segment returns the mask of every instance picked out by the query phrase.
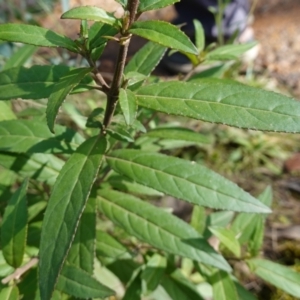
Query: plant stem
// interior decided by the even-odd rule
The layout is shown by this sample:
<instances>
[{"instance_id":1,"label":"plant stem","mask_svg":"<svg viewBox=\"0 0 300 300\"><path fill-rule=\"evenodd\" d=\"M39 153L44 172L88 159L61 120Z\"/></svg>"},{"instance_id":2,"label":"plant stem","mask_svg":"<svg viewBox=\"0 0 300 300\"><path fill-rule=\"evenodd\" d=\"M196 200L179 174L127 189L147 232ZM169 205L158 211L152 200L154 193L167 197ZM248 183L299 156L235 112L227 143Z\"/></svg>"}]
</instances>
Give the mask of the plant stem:
<instances>
[{"instance_id":1,"label":"plant stem","mask_svg":"<svg viewBox=\"0 0 300 300\"><path fill-rule=\"evenodd\" d=\"M128 31L128 30L132 24L136 19L137 15L137 11L139 0L129 0L127 8L128 10L129 16L125 14L123 21L123 27L121 31L122 36L119 40L120 46L113 78L111 86L107 95L107 104L103 124L103 132L105 135L105 131L111 122L113 116L117 105L119 94L120 89L122 84L123 74L129 45L132 35Z\"/></svg>"}]
</instances>

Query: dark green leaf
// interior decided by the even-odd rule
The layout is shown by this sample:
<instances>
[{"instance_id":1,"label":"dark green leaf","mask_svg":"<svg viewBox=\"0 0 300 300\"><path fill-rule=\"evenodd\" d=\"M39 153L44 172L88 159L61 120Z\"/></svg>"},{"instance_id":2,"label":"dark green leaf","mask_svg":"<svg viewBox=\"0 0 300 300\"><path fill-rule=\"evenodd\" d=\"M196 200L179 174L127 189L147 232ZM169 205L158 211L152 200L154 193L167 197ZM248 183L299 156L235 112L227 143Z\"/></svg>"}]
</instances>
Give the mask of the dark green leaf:
<instances>
[{"instance_id":1,"label":"dark green leaf","mask_svg":"<svg viewBox=\"0 0 300 300\"><path fill-rule=\"evenodd\" d=\"M212 275L210 279L210 283L212 284L214 299L223 300L237 300L239 299L237 293L234 283L230 277L229 274L221 270L218 270Z\"/></svg>"},{"instance_id":2,"label":"dark green leaf","mask_svg":"<svg viewBox=\"0 0 300 300\"><path fill-rule=\"evenodd\" d=\"M8 69L22 66L34 53L37 49L37 47L30 45L25 45L23 46L7 60L3 68L2 67L2 71Z\"/></svg>"},{"instance_id":3,"label":"dark green leaf","mask_svg":"<svg viewBox=\"0 0 300 300\"><path fill-rule=\"evenodd\" d=\"M1 290L0 295L0 299L3 300L19 300L19 291L17 286L12 285L7 287L6 287Z\"/></svg>"},{"instance_id":4,"label":"dark green leaf","mask_svg":"<svg viewBox=\"0 0 300 300\"><path fill-rule=\"evenodd\" d=\"M205 135L201 134L198 133L192 130L186 128L174 127L170 128L157 128L149 131L146 135L152 137L156 137L166 139L176 140L180 140L190 142L205 144L210 144L212 143L212 139Z\"/></svg>"},{"instance_id":5,"label":"dark green leaf","mask_svg":"<svg viewBox=\"0 0 300 300\"><path fill-rule=\"evenodd\" d=\"M164 54L166 50L166 48L156 43L150 42L149 42L144 46L131 58L129 62L125 68L125 72L123 73L127 74L130 72L137 72L146 76L148 76L158 64Z\"/></svg>"},{"instance_id":6,"label":"dark green leaf","mask_svg":"<svg viewBox=\"0 0 300 300\"><path fill-rule=\"evenodd\" d=\"M107 134L108 134L114 138L114 139L126 142L133 142L134 140L131 133L125 128L123 126L119 125L113 125L106 129Z\"/></svg>"},{"instance_id":7,"label":"dark green leaf","mask_svg":"<svg viewBox=\"0 0 300 300\"><path fill-rule=\"evenodd\" d=\"M167 264L167 262L166 257L162 256L158 254L155 254L150 258L141 274L142 286L143 294L146 295L153 291L157 288L160 283L162 277L166 268Z\"/></svg>"},{"instance_id":8,"label":"dark green leaf","mask_svg":"<svg viewBox=\"0 0 300 300\"><path fill-rule=\"evenodd\" d=\"M114 291L103 285L86 272L80 269L73 266L69 266L65 265L59 277L57 285L57 289L63 292L76 297L77 298L82 298L86 299L91 298L105 298L114 295ZM45 299L42 295L42 299Z\"/></svg>"},{"instance_id":9,"label":"dark green leaf","mask_svg":"<svg viewBox=\"0 0 300 300\"><path fill-rule=\"evenodd\" d=\"M112 26L108 24L104 24L99 22L95 22L91 27L89 31L89 49L93 49L99 47L103 45L108 41L107 36L113 36L117 34L118 30Z\"/></svg>"},{"instance_id":10,"label":"dark green leaf","mask_svg":"<svg viewBox=\"0 0 300 300\"><path fill-rule=\"evenodd\" d=\"M214 66L203 71L195 74L187 81L195 83L198 81L201 83L201 80L204 78L223 78L225 73L231 66L231 64L225 64L225 63L220 65Z\"/></svg>"},{"instance_id":11,"label":"dark green leaf","mask_svg":"<svg viewBox=\"0 0 300 300\"><path fill-rule=\"evenodd\" d=\"M25 248L27 232L27 204L26 195L28 183L28 178L22 184L19 189L15 192L10 200L9 200L3 216L1 231L1 245L3 250L3 254L5 259L7 263L15 268L17 268L22 264Z\"/></svg>"},{"instance_id":12,"label":"dark green leaf","mask_svg":"<svg viewBox=\"0 0 300 300\"><path fill-rule=\"evenodd\" d=\"M196 47L192 43L188 37L179 29L175 26L169 23L161 21L154 21L150 20L148 21L138 21L132 24L131 28L129 30L130 33L137 35L167 47L180 51L193 54L198 54Z\"/></svg>"},{"instance_id":13,"label":"dark green leaf","mask_svg":"<svg viewBox=\"0 0 300 300\"><path fill-rule=\"evenodd\" d=\"M95 249L96 227L96 202L95 198L91 197L88 201L79 223L74 240L71 247L67 258L67 262L85 271L90 274L93 274L94 256Z\"/></svg>"},{"instance_id":14,"label":"dark green leaf","mask_svg":"<svg viewBox=\"0 0 300 300\"><path fill-rule=\"evenodd\" d=\"M32 221L32 220L37 216L45 209L47 205L47 201L44 201L42 200L28 207L28 222Z\"/></svg>"},{"instance_id":15,"label":"dark green leaf","mask_svg":"<svg viewBox=\"0 0 300 300\"><path fill-rule=\"evenodd\" d=\"M74 237L82 213L99 170L106 147L106 140L102 137L94 137L84 142L69 159L65 164L58 177L53 188L48 204L43 223L40 251L40 259L39 263L40 267L40 282L41 298L44 300L49 300L54 289L57 279Z\"/></svg>"},{"instance_id":16,"label":"dark green leaf","mask_svg":"<svg viewBox=\"0 0 300 300\"><path fill-rule=\"evenodd\" d=\"M0 39L11 42L18 42L37 46L46 47L60 47L65 48L73 52L78 52L77 47L74 41L64 36L60 35L53 31L40 27L31 25L19 24L0 24Z\"/></svg>"},{"instance_id":17,"label":"dark green leaf","mask_svg":"<svg viewBox=\"0 0 300 300\"><path fill-rule=\"evenodd\" d=\"M139 105L145 107L170 114L180 115L210 122L221 123L233 126L251 129L288 132L300 132L300 103L286 96L271 92L251 87L228 80L204 79L197 84L181 82L166 82L155 84L140 88L137 92L136 96Z\"/></svg>"},{"instance_id":18,"label":"dark green leaf","mask_svg":"<svg viewBox=\"0 0 300 300\"><path fill-rule=\"evenodd\" d=\"M85 20L96 21L115 26L119 26L120 25L120 21L116 18L115 18L113 14L107 12L101 8L100 7L92 6L80 6L72 9L64 13L61 17L63 19L78 19Z\"/></svg>"},{"instance_id":19,"label":"dark green leaf","mask_svg":"<svg viewBox=\"0 0 300 300\"><path fill-rule=\"evenodd\" d=\"M258 216L261 218L258 218L254 231L252 235L248 244L249 246L249 252L251 253L252 257L257 256L261 248L263 243L264 233L264 220L262 216Z\"/></svg>"},{"instance_id":20,"label":"dark green leaf","mask_svg":"<svg viewBox=\"0 0 300 300\"><path fill-rule=\"evenodd\" d=\"M113 258L118 259L127 259L131 258L131 256L127 248L110 235L108 233L98 230L97 229L96 236L96 252L97 256L101 256Z\"/></svg>"},{"instance_id":21,"label":"dark green leaf","mask_svg":"<svg viewBox=\"0 0 300 300\"><path fill-rule=\"evenodd\" d=\"M168 6L173 4L179 1L180 0L141 0L139 4L138 11L141 12L152 10L154 10Z\"/></svg>"},{"instance_id":22,"label":"dark green leaf","mask_svg":"<svg viewBox=\"0 0 300 300\"><path fill-rule=\"evenodd\" d=\"M38 153L34 154L24 154L6 153L0 152L0 165L15 172L17 174L23 177L30 177L39 181L44 182L50 185L53 185L64 163L64 161L53 155L49 154L42 154Z\"/></svg>"},{"instance_id":23,"label":"dark green leaf","mask_svg":"<svg viewBox=\"0 0 300 300\"><path fill-rule=\"evenodd\" d=\"M72 70L66 75L61 77L58 82L54 86L52 92L48 100L46 112L48 126L51 132L54 132L54 123L59 109L62 103L75 86L79 84L80 82L91 70L90 68L78 68Z\"/></svg>"},{"instance_id":24,"label":"dark green leaf","mask_svg":"<svg viewBox=\"0 0 300 300\"><path fill-rule=\"evenodd\" d=\"M295 297L300 297L300 284L299 286L300 278L300 273L295 271L290 268L281 265L267 260L259 259L252 259L248 261L248 263L251 269L256 275L275 286L281 289L291 295Z\"/></svg>"},{"instance_id":25,"label":"dark green leaf","mask_svg":"<svg viewBox=\"0 0 300 300\"><path fill-rule=\"evenodd\" d=\"M22 276L22 279L20 283L18 283L18 288L19 286L20 293L23 297L22 300L38 300L40 299L38 293L39 293L38 289L38 285L37 268L33 268L28 272Z\"/></svg>"},{"instance_id":26,"label":"dark green leaf","mask_svg":"<svg viewBox=\"0 0 300 300\"><path fill-rule=\"evenodd\" d=\"M98 205L100 211L116 224L125 230L129 234L133 235L139 239L148 243L160 249L212 265L225 270L230 270L229 266L225 260L211 248L208 244L191 226L172 215L134 197L129 195L123 194L119 192L107 190L100 190L100 195Z\"/></svg>"},{"instance_id":27,"label":"dark green leaf","mask_svg":"<svg viewBox=\"0 0 300 300\"><path fill-rule=\"evenodd\" d=\"M257 42L249 42L251 43L239 44L235 44L222 46L210 52L206 55L206 59L211 60L229 60L236 59L239 57L248 50L252 48L257 45Z\"/></svg>"},{"instance_id":28,"label":"dark green leaf","mask_svg":"<svg viewBox=\"0 0 300 300\"><path fill-rule=\"evenodd\" d=\"M250 212L270 212L270 209L265 206L259 201L241 189L235 184L230 181L199 164L168 156L156 153L122 149L113 152L106 157L109 165L117 172L137 182L172 196L200 205L221 209Z\"/></svg>"},{"instance_id":29,"label":"dark green leaf","mask_svg":"<svg viewBox=\"0 0 300 300\"><path fill-rule=\"evenodd\" d=\"M136 272L135 276L131 281L126 287L125 295L123 296L122 300L141 300L141 293L142 295L141 285L140 272Z\"/></svg>"},{"instance_id":30,"label":"dark green leaf","mask_svg":"<svg viewBox=\"0 0 300 300\"><path fill-rule=\"evenodd\" d=\"M12 120L0 122L0 140L1 138L0 150L5 151L19 153L25 153L23 152L32 153L64 153L73 152L84 140L82 136L71 129L59 125L55 127L56 132L55 136L50 132L45 122L42 122L30 120Z\"/></svg>"},{"instance_id":31,"label":"dark green leaf","mask_svg":"<svg viewBox=\"0 0 300 300\"><path fill-rule=\"evenodd\" d=\"M126 90L122 89L120 90L119 99L120 107L121 107L123 115L124 115L125 121L127 125L131 125L134 121L136 117L137 109L137 105L136 101L135 96L130 90Z\"/></svg>"},{"instance_id":32,"label":"dark green leaf","mask_svg":"<svg viewBox=\"0 0 300 300\"><path fill-rule=\"evenodd\" d=\"M9 106L8 103L4 102L5 101L0 101L0 121L8 120L12 120L16 119L16 117L14 113Z\"/></svg>"},{"instance_id":33,"label":"dark green leaf","mask_svg":"<svg viewBox=\"0 0 300 300\"><path fill-rule=\"evenodd\" d=\"M70 72L71 68L66 66L61 65L53 66L43 66L33 66L29 68L20 67L14 68L0 72L0 100L8 100L16 98L29 99L35 99L48 98L51 94L54 86L60 79L62 77L66 76ZM74 94L78 89L82 90L85 86L84 84L87 84L93 81L89 78L85 78L82 85L80 84L73 90Z\"/></svg>"},{"instance_id":34,"label":"dark green leaf","mask_svg":"<svg viewBox=\"0 0 300 300\"><path fill-rule=\"evenodd\" d=\"M238 282L234 281L235 287L237 291L238 295L238 299L241 300L256 300L258 299L241 285Z\"/></svg>"}]
</instances>

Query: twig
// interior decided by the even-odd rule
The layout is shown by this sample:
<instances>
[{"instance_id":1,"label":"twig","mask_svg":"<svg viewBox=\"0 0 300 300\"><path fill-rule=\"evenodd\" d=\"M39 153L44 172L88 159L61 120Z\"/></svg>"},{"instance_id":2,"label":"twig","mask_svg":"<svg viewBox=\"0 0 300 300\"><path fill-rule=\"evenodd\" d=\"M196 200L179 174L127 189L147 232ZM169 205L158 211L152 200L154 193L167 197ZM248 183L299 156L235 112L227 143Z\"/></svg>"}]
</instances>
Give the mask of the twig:
<instances>
[{"instance_id":1,"label":"twig","mask_svg":"<svg viewBox=\"0 0 300 300\"><path fill-rule=\"evenodd\" d=\"M1 280L2 284L6 284L10 282L12 280L17 280L27 271L38 263L39 259L35 257L34 257L27 263L23 266L19 268L16 269L15 272Z\"/></svg>"}]
</instances>

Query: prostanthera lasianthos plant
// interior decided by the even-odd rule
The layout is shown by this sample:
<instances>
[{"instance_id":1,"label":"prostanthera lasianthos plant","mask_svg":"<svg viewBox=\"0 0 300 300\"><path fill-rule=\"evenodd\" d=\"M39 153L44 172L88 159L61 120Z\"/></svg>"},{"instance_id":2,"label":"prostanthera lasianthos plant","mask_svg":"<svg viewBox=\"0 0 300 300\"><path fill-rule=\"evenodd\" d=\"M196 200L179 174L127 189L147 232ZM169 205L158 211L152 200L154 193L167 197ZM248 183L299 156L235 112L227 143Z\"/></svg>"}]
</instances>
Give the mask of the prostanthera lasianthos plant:
<instances>
[{"instance_id":1,"label":"prostanthera lasianthos plant","mask_svg":"<svg viewBox=\"0 0 300 300\"><path fill-rule=\"evenodd\" d=\"M196 67L204 61L220 61L233 60L254 45L225 45L213 50L204 47L204 36L201 24L195 20L196 35L195 44L176 26L160 21L137 21L143 12L158 9L172 4L175 0L118 0L124 9L123 17L118 18L98 7L88 6L74 8L63 14L62 19L80 19L80 37L74 40L42 27L22 24L0 24L0 40L28 44L20 49L0 72L0 100L0 126L1 204L3 215L1 229L1 299L97 299L113 296L109 299L204 299L203 282L209 287L210 296L217 300L256 299L235 277L234 261L247 264L251 272L294 296L300 296L300 274L288 268L259 257L262 244L265 218L269 214L272 196L269 187L256 199L233 183L199 163L164 154L158 145L150 146L153 140L169 139L197 144L210 142L206 136L187 128L161 125L149 126L157 112L248 129L300 133L300 104L289 97L244 85L230 80L214 79L214 74L226 70L226 62L198 74L193 74ZM62 120L56 126L55 119L68 94L83 93L80 101L84 102L86 93L92 90L104 99L101 107L96 107L87 119L86 127L79 130ZM84 58L89 67L74 68L63 65L34 65L26 69L21 63L33 52L33 46L64 48ZM195 68L180 81L163 81L150 75L168 48L181 52L189 58ZM166 195L191 203L193 210L191 222L187 223L160 207L152 205L146 199ZM109 39L119 48L112 80L108 82L98 70L97 63ZM27 112L16 115L8 102L15 98L47 103L45 111L46 121ZM133 34L150 40L126 65L128 47ZM219 240L220 246L213 248L208 241L213 236ZM205 207L221 211L205 214Z\"/></svg>"}]
</instances>

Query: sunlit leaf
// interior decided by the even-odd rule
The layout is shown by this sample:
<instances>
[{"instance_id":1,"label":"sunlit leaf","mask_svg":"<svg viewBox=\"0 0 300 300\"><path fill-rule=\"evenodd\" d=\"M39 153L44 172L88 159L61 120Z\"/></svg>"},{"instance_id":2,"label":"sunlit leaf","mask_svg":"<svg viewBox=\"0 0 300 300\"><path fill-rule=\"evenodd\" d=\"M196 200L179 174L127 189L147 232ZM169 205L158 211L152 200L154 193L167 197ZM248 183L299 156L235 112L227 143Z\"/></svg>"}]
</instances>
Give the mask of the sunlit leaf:
<instances>
[{"instance_id":1,"label":"sunlit leaf","mask_svg":"<svg viewBox=\"0 0 300 300\"><path fill-rule=\"evenodd\" d=\"M62 169L54 185L48 204L43 223L40 248L40 262L39 260L40 272L39 276L40 282L41 298L45 300L49 300L54 289L57 279L74 237L74 235L91 190L91 188L95 180L102 161L103 155L106 149L106 140L102 137L93 137L84 142L71 156Z\"/></svg>"},{"instance_id":2,"label":"sunlit leaf","mask_svg":"<svg viewBox=\"0 0 300 300\"><path fill-rule=\"evenodd\" d=\"M173 4L179 1L180 0L142 0L144 1L140 1L138 9L139 12L142 12L150 10L154 10L168 6Z\"/></svg>"},{"instance_id":3,"label":"sunlit leaf","mask_svg":"<svg viewBox=\"0 0 300 300\"><path fill-rule=\"evenodd\" d=\"M127 125L131 125L134 121L136 117L137 109L137 105L136 101L135 96L130 90L126 90L122 89L120 90L119 99L120 106L122 110L122 112L123 114Z\"/></svg>"},{"instance_id":4,"label":"sunlit leaf","mask_svg":"<svg viewBox=\"0 0 300 300\"><path fill-rule=\"evenodd\" d=\"M13 285L6 287L1 290L0 295L0 299L3 300L19 300L19 291L17 286Z\"/></svg>"},{"instance_id":5,"label":"sunlit leaf","mask_svg":"<svg viewBox=\"0 0 300 300\"><path fill-rule=\"evenodd\" d=\"M238 296L234 283L231 278L229 274L221 270L216 270L210 279L210 283L212 284L213 292L214 299L223 300L239 300Z\"/></svg>"},{"instance_id":6,"label":"sunlit leaf","mask_svg":"<svg viewBox=\"0 0 300 300\"><path fill-rule=\"evenodd\" d=\"M16 119L16 117L14 113L9 106L8 103L4 102L5 101L0 101L0 121L8 120L12 120Z\"/></svg>"}]
</instances>

